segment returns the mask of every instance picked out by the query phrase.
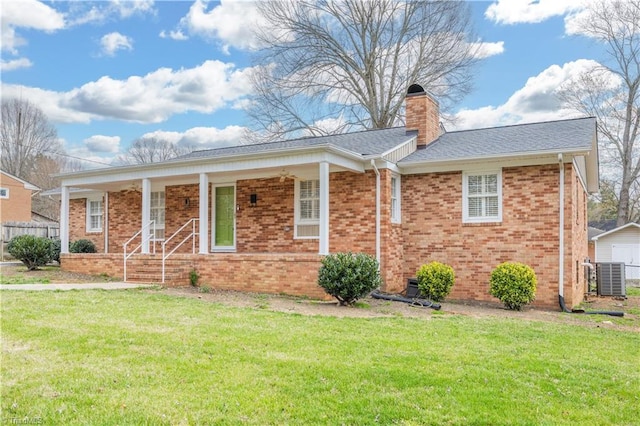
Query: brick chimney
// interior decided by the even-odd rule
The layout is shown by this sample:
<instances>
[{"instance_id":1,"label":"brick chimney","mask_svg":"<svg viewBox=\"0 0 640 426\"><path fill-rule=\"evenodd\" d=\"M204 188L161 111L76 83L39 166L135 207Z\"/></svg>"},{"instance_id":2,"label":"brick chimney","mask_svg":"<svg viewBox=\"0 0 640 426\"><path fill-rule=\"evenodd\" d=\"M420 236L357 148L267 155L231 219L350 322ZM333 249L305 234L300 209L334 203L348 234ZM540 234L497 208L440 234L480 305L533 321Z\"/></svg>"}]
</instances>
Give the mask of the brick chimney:
<instances>
[{"instance_id":1,"label":"brick chimney","mask_svg":"<svg viewBox=\"0 0 640 426\"><path fill-rule=\"evenodd\" d=\"M417 143L418 149L422 149L438 138L440 134L439 117L439 104L430 96L425 91L420 85L412 84L408 89L405 101L406 111L406 131L414 130L418 130Z\"/></svg>"}]
</instances>

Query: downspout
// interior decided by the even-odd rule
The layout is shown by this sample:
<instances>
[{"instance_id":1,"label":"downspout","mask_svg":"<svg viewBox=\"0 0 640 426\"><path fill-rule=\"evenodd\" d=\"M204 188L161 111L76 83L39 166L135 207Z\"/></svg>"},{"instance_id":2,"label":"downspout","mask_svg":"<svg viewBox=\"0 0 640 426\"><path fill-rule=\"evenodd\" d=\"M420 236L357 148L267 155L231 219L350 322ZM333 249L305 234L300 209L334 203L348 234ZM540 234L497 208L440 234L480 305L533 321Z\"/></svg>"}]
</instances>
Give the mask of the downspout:
<instances>
[{"instance_id":1,"label":"downspout","mask_svg":"<svg viewBox=\"0 0 640 426\"><path fill-rule=\"evenodd\" d=\"M375 163L375 159L371 159L371 164L373 169L376 174L376 219L375 223L376 227L376 258L378 262L378 270L380 271L381 254L380 251L380 220L381 222L380 213L380 173Z\"/></svg>"},{"instance_id":2,"label":"downspout","mask_svg":"<svg viewBox=\"0 0 640 426\"><path fill-rule=\"evenodd\" d=\"M564 194L565 176L563 158L563 154L558 154L559 171L560 175L559 180L559 277L558 288L559 303L560 307L563 312L571 312L566 307L564 299Z\"/></svg>"},{"instance_id":3,"label":"downspout","mask_svg":"<svg viewBox=\"0 0 640 426\"><path fill-rule=\"evenodd\" d=\"M108 254L109 232L109 218L108 214L109 208L109 194L107 190L104 196L104 225L103 223L104 230L104 252Z\"/></svg>"}]
</instances>

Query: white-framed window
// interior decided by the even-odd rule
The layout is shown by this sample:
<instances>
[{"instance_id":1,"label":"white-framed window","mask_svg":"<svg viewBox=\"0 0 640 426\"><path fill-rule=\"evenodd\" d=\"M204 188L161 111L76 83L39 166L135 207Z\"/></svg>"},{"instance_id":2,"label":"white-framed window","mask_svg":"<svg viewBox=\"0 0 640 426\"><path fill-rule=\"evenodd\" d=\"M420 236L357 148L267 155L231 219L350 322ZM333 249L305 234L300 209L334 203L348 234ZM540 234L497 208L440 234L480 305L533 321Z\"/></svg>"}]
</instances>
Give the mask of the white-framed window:
<instances>
[{"instance_id":1,"label":"white-framed window","mask_svg":"<svg viewBox=\"0 0 640 426\"><path fill-rule=\"evenodd\" d=\"M103 223L104 207L102 198L87 198L86 215L86 228L87 232L102 232L103 227Z\"/></svg>"},{"instance_id":2,"label":"white-framed window","mask_svg":"<svg viewBox=\"0 0 640 426\"><path fill-rule=\"evenodd\" d=\"M162 240L165 236L165 191L158 191L156 192L151 192L150 203L150 219L155 222L155 233L154 238Z\"/></svg>"},{"instance_id":3,"label":"white-framed window","mask_svg":"<svg viewBox=\"0 0 640 426\"><path fill-rule=\"evenodd\" d=\"M391 175L391 188L390 209L391 223L401 223L401 180L399 175Z\"/></svg>"},{"instance_id":4,"label":"white-framed window","mask_svg":"<svg viewBox=\"0 0 640 426\"><path fill-rule=\"evenodd\" d=\"M501 171L493 171L471 172L463 172L463 222L469 223L480 222L502 222L502 192Z\"/></svg>"},{"instance_id":5,"label":"white-framed window","mask_svg":"<svg viewBox=\"0 0 640 426\"><path fill-rule=\"evenodd\" d=\"M320 198L320 189L319 180L300 180L295 182L295 215L294 238L319 238L319 232Z\"/></svg>"},{"instance_id":6,"label":"white-framed window","mask_svg":"<svg viewBox=\"0 0 640 426\"><path fill-rule=\"evenodd\" d=\"M4 199L8 199L9 197L9 188L0 188L0 198Z\"/></svg>"}]
</instances>

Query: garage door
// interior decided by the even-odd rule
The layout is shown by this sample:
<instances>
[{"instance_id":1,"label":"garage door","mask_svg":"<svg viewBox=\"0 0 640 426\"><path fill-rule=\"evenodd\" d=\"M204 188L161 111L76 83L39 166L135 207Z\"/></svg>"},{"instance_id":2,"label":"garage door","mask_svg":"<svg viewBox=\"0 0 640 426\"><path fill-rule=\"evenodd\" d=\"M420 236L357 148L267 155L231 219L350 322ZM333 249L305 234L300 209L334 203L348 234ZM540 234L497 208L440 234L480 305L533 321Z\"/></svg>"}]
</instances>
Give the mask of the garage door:
<instances>
[{"instance_id":1,"label":"garage door","mask_svg":"<svg viewBox=\"0 0 640 426\"><path fill-rule=\"evenodd\" d=\"M627 279L640 279L640 244L612 244L612 262L625 262L625 273Z\"/></svg>"}]
</instances>

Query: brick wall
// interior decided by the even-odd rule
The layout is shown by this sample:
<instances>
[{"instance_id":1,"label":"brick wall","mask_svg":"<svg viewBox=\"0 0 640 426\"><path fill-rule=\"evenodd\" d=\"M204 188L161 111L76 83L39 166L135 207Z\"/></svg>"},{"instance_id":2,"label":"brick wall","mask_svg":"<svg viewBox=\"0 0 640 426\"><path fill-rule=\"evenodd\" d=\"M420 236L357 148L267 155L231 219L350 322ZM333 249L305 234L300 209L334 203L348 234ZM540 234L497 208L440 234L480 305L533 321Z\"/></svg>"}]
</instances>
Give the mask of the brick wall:
<instances>
[{"instance_id":1,"label":"brick wall","mask_svg":"<svg viewBox=\"0 0 640 426\"><path fill-rule=\"evenodd\" d=\"M559 173L557 164L544 166L505 168L502 173L503 189L503 222L495 224L462 224L462 172L403 176L403 230L405 266L404 270L405 278L413 276L420 265L434 260L450 264L455 269L456 281L449 298L499 302L489 294L489 276L494 267L505 261L517 261L530 265L536 273L538 280L537 298L534 305L557 309L558 279L558 191ZM571 266L566 273L572 274Z\"/></svg>"},{"instance_id":2,"label":"brick wall","mask_svg":"<svg viewBox=\"0 0 640 426\"><path fill-rule=\"evenodd\" d=\"M200 275L200 285L215 289L236 290L252 292L295 295L324 299L329 298L322 288L317 285L317 277L321 256L314 254L260 254L216 253L204 255L178 254L171 258L172 263L188 262L191 268L195 268ZM61 254L61 265L64 270L98 275L103 274L119 279L123 278L123 259L121 254ZM166 284L170 285L190 285L187 277L181 281ZM133 267L134 256L128 265L129 272Z\"/></svg>"},{"instance_id":3,"label":"brick wall","mask_svg":"<svg viewBox=\"0 0 640 426\"><path fill-rule=\"evenodd\" d=\"M0 222L8 222L12 221L23 222L31 222L31 199L32 191L24 188L24 183L16 180L4 174L0 174L0 187L9 189L9 198L0 198Z\"/></svg>"},{"instance_id":4,"label":"brick wall","mask_svg":"<svg viewBox=\"0 0 640 426\"><path fill-rule=\"evenodd\" d=\"M567 236L565 250L568 250L565 265L565 301L569 307L577 305L583 300L586 290L587 276L588 272L582 264L588 256L587 205L587 195L579 179L577 172L570 163L565 168L565 214L571 214L565 220L565 232Z\"/></svg>"},{"instance_id":5,"label":"brick wall","mask_svg":"<svg viewBox=\"0 0 640 426\"><path fill-rule=\"evenodd\" d=\"M80 199L73 199L69 200L69 242L71 243L80 239L85 239L93 242L98 253L104 253L104 225L102 232L87 232L86 222L87 208L87 198L82 198Z\"/></svg>"},{"instance_id":6,"label":"brick wall","mask_svg":"<svg viewBox=\"0 0 640 426\"><path fill-rule=\"evenodd\" d=\"M437 102L424 92L420 93L410 94L405 98L406 110L406 130L418 130L417 144L419 148L425 146L438 138L440 133L439 120L439 106Z\"/></svg>"},{"instance_id":7,"label":"brick wall","mask_svg":"<svg viewBox=\"0 0 640 426\"><path fill-rule=\"evenodd\" d=\"M123 244L133 236L141 227L141 211L142 199L140 191L132 190L117 192L110 192L109 195L108 211L109 229L108 228L109 253L122 253L123 249Z\"/></svg>"}]
</instances>

